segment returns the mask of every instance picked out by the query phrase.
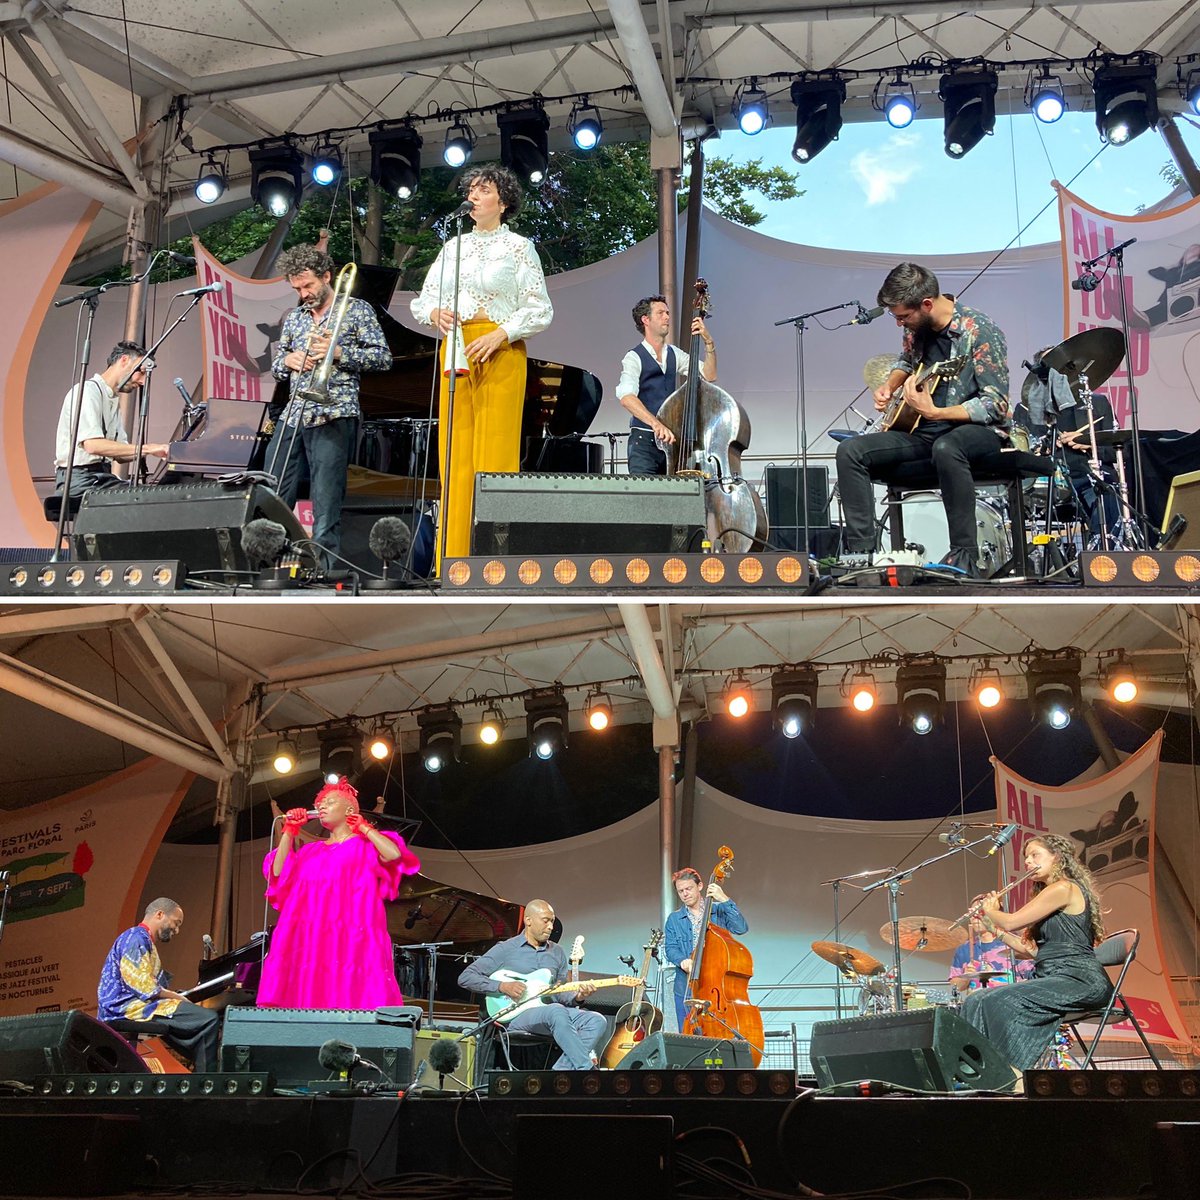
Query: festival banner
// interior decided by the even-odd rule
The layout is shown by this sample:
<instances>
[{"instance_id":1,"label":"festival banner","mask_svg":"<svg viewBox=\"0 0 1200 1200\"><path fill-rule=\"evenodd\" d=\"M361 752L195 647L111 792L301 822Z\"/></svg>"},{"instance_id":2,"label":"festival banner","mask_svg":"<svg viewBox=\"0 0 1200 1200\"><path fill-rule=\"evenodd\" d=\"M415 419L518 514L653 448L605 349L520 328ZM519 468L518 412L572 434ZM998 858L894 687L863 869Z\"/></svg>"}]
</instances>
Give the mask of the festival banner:
<instances>
[{"instance_id":1,"label":"festival banner","mask_svg":"<svg viewBox=\"0 0 1200 1200\"><path fill-rule=\"evenodd\" d=\"M1018 832L1003 851L1011 880L1024 873L1024 847L1027 840L1042 832L1070 837L1082 862L1091 871L1102 897L1107 932L1133 927L1141 932L1137 957L1121 988L1144 1033L1156 1040L1186 1042L1186 1029L1163 960L1157 925L1154 876L1155 817L1156 791L1162 733L1158 731L1114 770L1100 776L1057 787L1042 785L1019 776L993 756L998 820L1019 825ZM1031 898L1032 883L1014 887L1006 906L1013 912ZM1135 1036L1128 1022L1109 1026L1116 1035Z\"/></svg>"},{"instance_id":2,"label":"festival banner","mask_svg":"<svg viewBox=\"0 0 1200 1200\"><path fill-rule=\"evenodd\" d=\"M252 279L217 261L193 236L199 286L223 283L223 290L203 296L200 304L203 359L203 396L258 402L270 401L276 383L270 369L280 336L283 318L295 304L295 294L284 278Z\"/></svg>"},{"instance_id":3,"label":"festival banner","mask_svg":"<svg viewBox=\"0 0 1200 1200\"><path fill-rule=\"evenodd\" d=\"M1090 269L1099 282L1094 289L1072 285L1086 274L1083 263L1103 254L1105 250L1133 240L1124 250L1126 316L1129 323L1128 359L1136 390L1140 428L1195 430L1200 424L1200 202L1198 198L1164 211L1122 217L1096 209L1057 183L1063 260L1064 338L1097 327L1121 328L1122 309L1117 267L1103 260ZM1130 428L1131 398L1126 365L1124 361L1102 388L1111 400L1119 428Z\"/></svg>"},{"instance_id":4,"label":"festival banner","mask_svg":"<svg viewBox=\"0 0 1200 1200\"><path fill-rule=\"evenodd\" d=\"M103 960L116 935L139 921L142 892L151 862L193 776L174 765L152 757L102 781L43 804L0 814L0 872L7 872L5 915L0 940L0 1016L69 1009L96 1010L96 989Z\"/></svg>"}]
</instances>

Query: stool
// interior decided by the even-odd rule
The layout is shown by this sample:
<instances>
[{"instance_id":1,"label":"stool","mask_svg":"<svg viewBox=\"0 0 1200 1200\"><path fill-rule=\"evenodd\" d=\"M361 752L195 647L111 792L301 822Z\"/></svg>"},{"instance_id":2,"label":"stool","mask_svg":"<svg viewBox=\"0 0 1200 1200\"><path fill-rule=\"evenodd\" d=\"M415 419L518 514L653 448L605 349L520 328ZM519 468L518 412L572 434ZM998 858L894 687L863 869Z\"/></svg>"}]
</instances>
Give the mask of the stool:
<instances>
[{"instance_id":1,"label":"stool","mask_svg":"<svg viewBox=\"0 0 1200 1200\"><path fill-rule=\"evenodd\" d=\"M1023 481L1030 478L1054 477L1054 464L1050 459L1024 451L999 449L993 453L974 460L971 465L972 475L977 484L999 484L1005 486L1012 541L1012 557L995 572L1000 574L1011 567L1021 576L1029 573ZM927 462L910 462L901 464L877 478L887 487L889 533L893 549L900 549L904 546L903 497L906 492L938 489L939 483L931 464Z\"/></svg>"},{"instance_id":2,"label":"stool","mask_svg":"<svg viewBox=\"0 0 1200 1200\"><path fill-rule=\"evenodd\" d=\"M62 493L54 492L44 498L43 503L43 510L46 521L57 525L60 518L62 503ZM68 528L70 528L80 509L83 494L78 494L70 497L68 508Z\"/></svg>"},{"instance_id":3,"label":"stool","mask_svg":"<svg viewBox=\"0 0 1200 1200\"><path fill-rule=\"evenodd\" d=\"M140 1043L143 1039L154 1038L164 1038L171 1033L171 1025L168 1021L151 1019L143 1021L139 1021L122 1018L113 1018L103 1023L115 1032L121 1035L146 1062L150 1069L156 1073L162 1073L162 1068L156 1060L142 1051Z\"/></svg>"}]
</instances>

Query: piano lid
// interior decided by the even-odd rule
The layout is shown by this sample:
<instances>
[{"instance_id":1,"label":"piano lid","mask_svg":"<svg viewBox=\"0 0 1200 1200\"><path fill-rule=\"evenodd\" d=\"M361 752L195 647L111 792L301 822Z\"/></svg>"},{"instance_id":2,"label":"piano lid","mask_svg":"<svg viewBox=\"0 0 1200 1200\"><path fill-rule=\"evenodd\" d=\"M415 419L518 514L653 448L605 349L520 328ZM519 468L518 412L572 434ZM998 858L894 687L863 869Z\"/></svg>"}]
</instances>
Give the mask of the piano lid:
<instances>
[{"instance_id":1,"label":"piano lid","mask_svg":"<svg viewBox=\"0 0 1200 1200\"><path fill-rule=\"evenodd\" d=\"M406 876L396 900L387 905L389 935L400 946L431 942L451 941L459 949L478 948L483 951L496 942L516 935L519 930L521 905L440 883L422 874Z\"/></svg>"}]
</instances>

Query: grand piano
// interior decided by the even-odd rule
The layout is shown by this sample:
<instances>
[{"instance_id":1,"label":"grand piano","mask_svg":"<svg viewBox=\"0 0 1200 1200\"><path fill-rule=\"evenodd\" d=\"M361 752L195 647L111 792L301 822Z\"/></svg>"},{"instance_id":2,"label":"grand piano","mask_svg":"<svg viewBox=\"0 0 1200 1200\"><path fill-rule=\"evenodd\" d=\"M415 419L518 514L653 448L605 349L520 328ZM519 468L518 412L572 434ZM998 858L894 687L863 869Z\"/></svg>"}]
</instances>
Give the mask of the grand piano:
<instances>
[{"instance_id":1,"label":"grand piano","mask_svg":"<svg viewBox=\"0 0 1200 1200\"><path fill-rule=\"evenodd\" d=\"M436 340L403 326L387 312L400 273L392 268L359 266L354 293L374 306L394 361L390 371L363 373L360 384L360 404L363 416L354 464L365 469L412 480L426 478L425 496L435 493L437 476L436 419L430 420L430 400L434 390ZM602 400L602 386L598 378L582 368L530 357L522 422L522 471L600 473L604 468L604 453L600 444L583 440ZM287 384L279 383L267 404L210 397L199 414L181 421L173 437L165 471L208 477L246 469L262 469L270 419L279 415L287 401Z\"/></svg>"}]
</instances>

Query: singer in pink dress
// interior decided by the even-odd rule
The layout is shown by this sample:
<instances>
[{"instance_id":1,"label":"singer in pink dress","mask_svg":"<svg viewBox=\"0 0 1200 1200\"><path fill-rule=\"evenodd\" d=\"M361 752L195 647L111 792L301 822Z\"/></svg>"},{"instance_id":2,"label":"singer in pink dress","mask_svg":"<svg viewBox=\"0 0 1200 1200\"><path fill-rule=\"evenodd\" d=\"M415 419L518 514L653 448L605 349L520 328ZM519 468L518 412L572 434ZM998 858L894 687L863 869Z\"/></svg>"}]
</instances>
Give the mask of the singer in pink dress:
<instances>
[{"instance_id":1,"label":"singer in pink dress","mask_svg":"<svg viewBox=\"0 0 1200 1200\"><path fill-rule=\"evenodd\" d=\"M395 898L403 875L419 871L419 861L398 835L381 832L360 815L356 790L344 779L324 787L313 802L328 837L295 847L296 835L309 818L306 809L291 809L286 815L278 846L264 860L268 899L280 914L263 968L256 1004L261 1007L328 1009L371 1009L403 1003L395 975L384 901Z\"/></svg>"}]
</instances>

